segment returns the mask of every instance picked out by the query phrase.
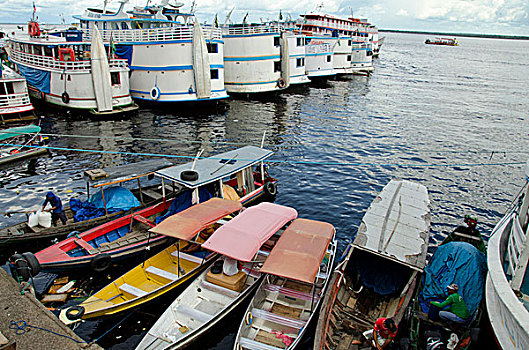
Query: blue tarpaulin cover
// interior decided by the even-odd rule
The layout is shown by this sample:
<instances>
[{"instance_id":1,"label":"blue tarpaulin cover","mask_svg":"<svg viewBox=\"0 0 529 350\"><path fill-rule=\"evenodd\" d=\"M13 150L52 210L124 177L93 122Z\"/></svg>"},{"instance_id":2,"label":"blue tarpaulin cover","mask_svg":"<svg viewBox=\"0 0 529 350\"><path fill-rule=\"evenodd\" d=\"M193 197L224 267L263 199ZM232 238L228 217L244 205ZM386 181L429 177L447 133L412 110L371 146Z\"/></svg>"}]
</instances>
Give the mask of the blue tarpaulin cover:
<instances>
[{"instance_id":1,"label":"blue tarpaulin cover","mask_svg":"<svg viewBox=\"0 0 529 350\"><path fill-rule=\"evenodd\" d=\"M115 46L115 52L116 56L122 59L127 59L129 68L131 65L133 50L133 46L131 45L122 45L118 44L116 45Z\"/></svg>"},{"instance_id":2,"label":"blue tarpaulin cover","mask_svg":"<svg viewBox=\"0 0 529 350\"><path fill-rule=\"evenodd\" d=\"M426 313L428 313L430 301L443 301L447 298L446 287L454 282L460 287L458 292L462 297L472 317L479 307L484 291L484 287L487 270L486 259L485 254L481 252L469 243L461 242L452 242L438 247L431 260L425 269L425 274L423 278L423 287L420 293L419 299L422 310Z\"/></svg>"},{"instance_id":3,"label":"blue tarpaulin cover","mask_svg":"<svg viewBox=\"0 0 529 350\"><path fill-rule=\"evenodd\" d=\"M27 82L41 91L45 93L50 93L50 72L43 71L29 67L26 67L22 65L17 65L19 70L21 74L25 78Z\"/></svg>"},{"instance_id":4,"label":"blue tarpaulin cover","mask_svg":"<svg viewBox=\"0 0 529 350\"><path fill-rule=\"evenodd\" d=\"M115 186L104 189L104 194L107 207L107 212L111 213L119 211L126 211L136 207L140 206L140 202L136 198L128 189L120 186ZM84 202L74 198L70 199L70 208L75 212L74 221L79 222L105 215L105 207L102 199L101 192L96 192L89 200Z\"/></svg>"},{"instance_id":5,"label":"blue tarpaulin cover","mask_svg":"<svg viewBox=\"0 0 529 350\"><path fill-rule=\"evenodd\" d=\"M192 190L188 190L179 194L173 201L166 214L162 216L156 217L156 224L160 223L168 217L188 208L192 205ZM208 190L204 187L199 187L199 194L200 202L204 202L213 197Z\"/></svg>"}]
</instances>

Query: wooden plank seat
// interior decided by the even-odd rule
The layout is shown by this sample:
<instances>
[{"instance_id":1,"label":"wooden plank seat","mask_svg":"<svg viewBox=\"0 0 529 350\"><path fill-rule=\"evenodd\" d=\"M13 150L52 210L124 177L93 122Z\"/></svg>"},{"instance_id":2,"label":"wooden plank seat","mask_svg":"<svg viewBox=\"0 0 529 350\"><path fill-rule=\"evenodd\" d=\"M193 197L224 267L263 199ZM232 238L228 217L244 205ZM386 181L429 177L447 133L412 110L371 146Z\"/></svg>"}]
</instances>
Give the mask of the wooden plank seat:
<instances>
[{"instance_id":1,"label":"wooden plank seat","mask_svg":"<svg viewBox=\"0 0 529 350\"><path fill-rule=\"evenodd\" d=\"M171 255L175 257L179 257L181 259L187 260L194 263L201 264L203 260L204 259L188 254L183 252L179 252L176 250L172 252Z\"/></svg>"},{"instance_id":2,"label":"wooden plank seat","mask_svg":"<svg viewBox=\"0 0 529 350\"><path fill-rule=\"evenodd\" d=\"M137 297L141 297L149 293L145 291L133 286L129 285L125 283L125 284L120 285L118 288L122 291L130 294Z\"/></svg>"},{"instance_id":3,"label":"wooden plank seat","mask_svg":"<svg viewBox=\"0 0 529 350\"><path fill-rule=\"evenodd\" d=\"M207 322L214 317L211 315L202 311L195 309L192 308L186 305L179 305L176 309L177 312L187 316L191 318L192 319L202 322Z\"/></svg>"},{"instance_id":4,"label":"wooden plank seat","mask_svg":"<svg viewBox=\"0 0 529 350\"><path fill-rule=\"evenodd\" d=\"M89 243L82 239L75 239L74 242L79 246L89 252L95 249L94 247L89 244Z\"/></svg>"},{"instance_id":5,"label":"wooden plank seat","mask_svg":"<svg viewBox=\"0 0 529 350\"><path fill-rule=\"evenodd\" d=\"M279 350L284 348L279 348L274 346L262 343L248 338L242 337L241 337L239 341L242 348L252 350Z\"/></svg>"},{"instance_id":6,"label":"wooden plank seat","mask_svg":"<svg viewBox=\"0 0 529 350\"><path fill-rule=\"evenodd\" d=\"M276 285L270 284L265 284L264 289L268 291L278 293L287 296L292 297L297 299L301 299L307 301L312 301L312 300L316 301L319 299L319 295L317 293L313 296L311 293L303 292L296 290Z\"/></svg>"},{"instance_id":7,"label":"wooden plank seat","mask_svg":"<svg viewBox=\"0 0 529 350\"><path fill-rule=\"evenodd\" d=\"M156 267L151 265L145 269L145 271L150 273L164 278L171 281L175 281L180 277L177 275L172 273Z\"/></svg>"},{"instance_id":8,"label":"wooden plank seat","mask_svg":"<svg viewBox=\"0 0 529 350\"><path fill-rule=\"evenodd\" d=\"M153 200L158 200L162 198L163 197L162 194L159 193L154 191L155 190L146 189L142 189L142 193L146 195L152 199Z\"/></svg>"},{"instance_id":9,"label":"wooden plank seat","mask_svg":"<svg viewBox=\"0 0 529 350\"><path fill-rule=\"evenodd\" d=\"M201 286L204 288L219 294L225 295L229 297L235 298L239 296L240 294L241 293L235 291L216 284L211 283L205 280L201 281Z\"/></svg>"},{"instance_id":10,"label":"wooden plank seat","mask_svg":"<svg viewBox=\"0 0 529 350\"><path fill-rule=\"evenodd\" d=\"M300 329L304 327L307 321L295 319L288 317L275 314L262 309L252 308L251 312L254 318L261 318L268 321L297 329Z\"/></svg>"}]
</instances>

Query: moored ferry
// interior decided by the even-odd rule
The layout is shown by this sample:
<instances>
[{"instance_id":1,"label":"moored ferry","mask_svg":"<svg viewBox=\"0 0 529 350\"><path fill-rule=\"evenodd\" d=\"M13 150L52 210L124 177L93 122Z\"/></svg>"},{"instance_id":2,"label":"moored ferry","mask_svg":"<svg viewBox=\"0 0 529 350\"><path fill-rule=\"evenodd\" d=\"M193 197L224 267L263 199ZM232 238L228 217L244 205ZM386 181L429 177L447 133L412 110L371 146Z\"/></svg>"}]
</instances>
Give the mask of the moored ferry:
<instances>
[{"instance_id":1,"label":"moored ferry","mask_svg":"<svg viewBox=\"0 0 529 350\"><path fill-rule=\"evenodd\" d=\"M129 90L129 71L126 60L112 58L108 59L106 51L100 37L96 35L92 42L76 41L76 38L52 36L41 33L37 22L29 22L28 26L29 36L16 34L8 38L8 47L10 60L15 64L15 68L28 82L29 94L48 103L62 107L89 111L94 114L108 114L121 113L137 109L132 100Z\"/></svg>"},{"instance_id":2,"label":"moored ferry","mask_svg":"<svg viewBox=\"0 0 529 350\"><path fill-rule=\"evenodd\" d=\"M367 73L373 71L372 60L372 50L369 42L367 33L361 32L357 21L350 19L344 19L324 14L311 13L311 14L300 15L304 18L297 24L300 31L312 40L321 41L328 43L333 47L334 57L334 69L337 74L344 74Z\"/></svg>"},{"instance_id":3,"label":"moored ferry","mask_svg":"<svg viewBox=\"0 0 529 350\"><path fill-rule=\"evenodd\" d=\"M223 58L224 44L220 29L212 26L200 26L193 13L182 13L179 9L183 4L153 6L137 7L128 14L124 11L125 1L121 1L119 9L115 12L104 9L87 9L83 15L73 17L80 21L80 29L86 39L91 37L95 27L99 29L104 40L112 43L116 48L115 52L118 57L127 59L131 71L130 82L130 90L133 98L153 102L187 102L216 100L228 97L224 84L224 65Z\"/></svg>"},{"instance_id":4,"label":"moored ferry","mask_svg":"<svg viewBox=\"0 0 529 350\"><path fill-rule=\"evenodd\" d=\"M34 110L33 106L30 101L26 84L26 80L7 66L1 65L0 70L0 125L4 125L8 123L13 123L26 121L35 119Z\"/></svg>"},{"instance_id":5,"label":"moored ferry","mask_svg":"<svg viewBox=\"0 0 529 350\"><path fill-rule=\"evenodd\" d=\"M305 70L305 42L302 36L285 30L284 25L279 22L267 22L269 23L249 24L244 23L228 25L223 28L223 36L225 44L224 60L226 68L226 88L229 92L238 93L252 93L276 91L287 88L292 84L309 83Z\"/></svg>"}]
</instances>

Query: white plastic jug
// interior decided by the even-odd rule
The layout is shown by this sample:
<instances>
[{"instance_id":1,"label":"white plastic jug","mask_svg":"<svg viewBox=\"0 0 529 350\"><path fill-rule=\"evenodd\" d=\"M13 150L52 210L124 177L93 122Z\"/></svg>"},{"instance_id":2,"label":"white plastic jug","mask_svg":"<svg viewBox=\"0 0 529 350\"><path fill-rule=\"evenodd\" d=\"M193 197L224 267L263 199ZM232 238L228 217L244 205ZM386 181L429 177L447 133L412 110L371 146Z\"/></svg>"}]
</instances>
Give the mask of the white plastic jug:
<instances>
[{"instance_id":1,"label":"white plastic jug","mask_svg":"<svg viewBox=\"0 0 529 350\"><path fill-rule=\"evenodd\" d=\"M30 227L34 227L38 225L39 224L39 220L37 212L34 212L30 214L28 218L28 226Z\"/></svg>"},{"instance_id":2,"label":"white plastic jug","mask_svg":"<svg viewBox=\"0 0 529 350\"><path fill-rule=\"evenodd\" d=\"M50 212L37 211L38 217L38 221L39 225L45 228L47 228L51 227L52 221L52 216Z\"/></svg>"}]
</instances>

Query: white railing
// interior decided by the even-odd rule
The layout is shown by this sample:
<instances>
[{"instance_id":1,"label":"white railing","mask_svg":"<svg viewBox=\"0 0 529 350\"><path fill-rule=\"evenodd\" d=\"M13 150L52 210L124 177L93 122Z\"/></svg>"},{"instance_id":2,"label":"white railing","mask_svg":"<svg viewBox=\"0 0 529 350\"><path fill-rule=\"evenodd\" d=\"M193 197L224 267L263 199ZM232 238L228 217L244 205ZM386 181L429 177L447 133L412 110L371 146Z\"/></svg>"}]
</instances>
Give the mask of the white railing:
<instances>
[{"instance_id":1,"label":"white railing","mask_svg":"<svg viewBox=\"0 0 529 350\"><path fill-rule=\"evenodd\" d=\"M183 40L193 40L193 26L183 26L143 29L119 30L99 30L103 41L108 42L112 39L116 43L154 42L162 41ZM203 27L204 36L206 40L221 39L222 35L220 28L208 27ZM83 40L91 40L91 33L90 29L83 29Z\"/></svg>"},{"instance_id":2,"label":"white railing","mask_svg":"<svg viewBox=\"0 0 529 350\"><path fill-rule=\"evenodd\" d=\"M239 35L252 34L271 33L280 32L284 30L284 26L279 23L268 23L264 24L252 24L237 26L223 27L223 33L229 35Z\"/></svg>"},{"instance_id":3,"label":"white railing","mask_svg":"<svg viewBox=\"0 0 529 350\"><path fill-rule=\"evenodd\" d=\"M0 108L14 107L26 105L30 104L30 102L29 97L27 93L16 93L18 94L0 95Z\"/></svg>"},{"instance_id":4,"label":"white railing","mask_svg":"<svg viewBox=\"0 0 529 350\"><path fill-rule=\"evenodd\" d=\"M91 68L91 60L75 61L58 61L52 57L30 54L14 50L11 50L11 59L16 63L25 65L40 69L62 72L67 71L89 71ZM127 68L127 61L120 59L111 59L109 62L109 68Z\"/></svg>"}]
</instances>

